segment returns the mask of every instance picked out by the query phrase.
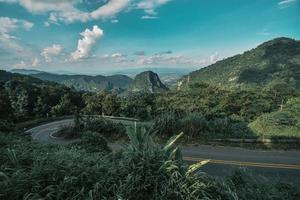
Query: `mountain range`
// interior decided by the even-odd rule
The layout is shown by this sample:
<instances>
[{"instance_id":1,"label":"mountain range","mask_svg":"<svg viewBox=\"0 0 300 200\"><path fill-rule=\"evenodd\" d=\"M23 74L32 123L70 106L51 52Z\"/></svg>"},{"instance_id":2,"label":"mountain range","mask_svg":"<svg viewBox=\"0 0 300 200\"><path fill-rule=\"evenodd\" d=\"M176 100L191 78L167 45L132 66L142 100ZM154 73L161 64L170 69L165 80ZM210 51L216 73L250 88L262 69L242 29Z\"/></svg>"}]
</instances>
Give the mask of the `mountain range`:
<instances>
[{"instance_id":1,"label":"mountain range","mask_svg":"<svg viewBox=\"0 0 300 200\"><path fill-rule=\"evenodd\" d=\"M288 38L277 38L259 45L258 47L235 56L219 61L214 64L190 73L181 79L178 84L178 89L185 85L201 82L223 86L265 86L276 83L285 83L298 88L300 87L300 41Z\"/></svg>"},{"instance_id":2,"label":"mountain range","mask_svg":"<svg viewBox=\"0 0 300 200\"><path fill-rule=\"evenodd\" d=\"M32 70L19 69L15 69L10 72L22 74L27 74L33 77L38 78L42 80L50 81L58 83L63 84L69 87L73 87L78 90L82 90L86 91L95 92L101 90L115 90L122 91L128 88L128 87L133 81L131 78L125 75L119 75L105 76L99 75L95 76L81 75L65 75L49 73L40 71Z\"/></svg>"},{"instance_id":3,"label":"mountain range","mask_svg":"<svg viewBox=\"0 0 300 200\"><path fill-rule=\"evenodd\" d=\"M134 79L132 79L125 75L117 75L105 76L99 75L95 76L81 75L65 75L55 74L34 70L18 69L10 71L17 75L23 74L24 75L28 75L32 77L46 81L56 82L76 89L85 91L96 92L102 90L115 90L121 93L125 91L130 92L148 92L152 93L165 91L169 89L160 81L159 75L151 71L142 72L136 75ZM5 73L9 74L8 72Z\"/></svg>"}]
</instances>

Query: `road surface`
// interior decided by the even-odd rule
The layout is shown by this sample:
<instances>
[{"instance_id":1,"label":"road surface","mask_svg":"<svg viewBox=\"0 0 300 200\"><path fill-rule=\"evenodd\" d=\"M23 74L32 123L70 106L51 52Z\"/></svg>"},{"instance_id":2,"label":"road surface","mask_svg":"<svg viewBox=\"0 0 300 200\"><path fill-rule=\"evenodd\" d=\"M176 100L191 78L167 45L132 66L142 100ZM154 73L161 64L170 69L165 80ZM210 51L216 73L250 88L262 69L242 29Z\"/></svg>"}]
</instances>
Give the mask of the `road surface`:
<instances>
[{"instance_id":1,"label":"road surface","mask_svg":"<svg viewBox=\"0 0 300 200\"><path fill-rule=\"evenodd\" d=\"M300 151L290 151L268 150L267 151L261 150L252 150L233 147L217 147L205 145L200 145L196 146L182 146L181 149L185 162L192 163L205 159L211 159L210 163L204 166L201 170L211 175L221 177L231 175L236 170L240 168L246 169L247 173L251 173L256 176L262 175L269 178L295 182L300 184ZM31 134L32 138L46 143L63 144L74 142L74 140L55 139L49 136L61 128L61 127L71 125L73 121L72 119L67 119L38 126L27 131L27 132ZM116 149L121 147L117 144L110 144L111 148Z\"/></svg>"}]
</instances>

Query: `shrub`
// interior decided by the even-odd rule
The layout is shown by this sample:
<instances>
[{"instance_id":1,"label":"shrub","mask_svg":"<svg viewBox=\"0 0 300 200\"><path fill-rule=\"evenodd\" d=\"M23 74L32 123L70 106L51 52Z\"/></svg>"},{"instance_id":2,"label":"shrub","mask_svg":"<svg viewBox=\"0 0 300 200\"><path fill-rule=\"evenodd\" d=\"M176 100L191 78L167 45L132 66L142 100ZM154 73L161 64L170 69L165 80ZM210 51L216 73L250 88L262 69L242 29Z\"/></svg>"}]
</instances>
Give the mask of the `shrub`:
<instances>
[{"instance_id":1,"label":"shrub","mask_svg":"<svg viewBox=\"0 0 300 200\"><path fill-rule=\"evenodd\" d=\"M103 136L96 132L86 131L81 134L80 141L75 144L76 145L80 147L80 146L88 152L109 152L110 150L107 143L106 139Z\"/></svg>"},{"instance_id":2,"label":"shrub","mask_svg":"<svg viewBox=\"0 0 300 200\"><path fill-rule=\"evenodd\" d=\"M209 125L208 127L208 122L204 116L200 113L190 113L188 114L180 120L180 125L181 129L187 136L191 137L195 137L204 136L208 131Z\"/></svg>"},{"instance_id":3,"label":"shrub","mask_svg":"<svg viewBox=\"0 0 300 200\"><path fill-rule=\"evenodd\" d=\"M84 130L87 131L97 132L106 137L107 138L116 139L126 136L126 130L125 126L121 123L116 123L110 120L102 118L97 118L99 119L87 119L84 124Z\"/></svg>"},{"instance_id":4,"label":"shrub","mask_svg":"<svg viewBox=\"0 0 300 200\"><path fill-rule=\"evenodd\" d=\"M161 115L162 116L156 118L153 125L151 129L151 132L156 133L159 137L163 137L167 138L171 136L173 136L174 133L178 132L180 127L179 120L178 116L176 114L172 113L168 113Z\"/></svg>"}]
</instances>

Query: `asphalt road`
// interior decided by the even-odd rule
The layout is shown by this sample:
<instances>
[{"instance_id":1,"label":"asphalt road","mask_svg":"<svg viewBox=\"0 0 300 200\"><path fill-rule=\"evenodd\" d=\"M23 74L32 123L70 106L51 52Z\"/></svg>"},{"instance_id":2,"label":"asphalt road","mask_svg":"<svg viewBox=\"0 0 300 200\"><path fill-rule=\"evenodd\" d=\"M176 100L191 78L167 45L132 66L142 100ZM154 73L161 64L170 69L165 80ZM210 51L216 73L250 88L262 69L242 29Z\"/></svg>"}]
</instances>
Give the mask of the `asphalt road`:
<instances>
[{"instance_id":1,"label":"asphalt road","mask_svg":"<svg viewBox=\"0 0 300 200\"><path fill-rule=\"evenodd\" d=\"M300 151L259 150L253 150L234 147L219 147L204 145L200 145L196 146L182 146L181 149L184 159L189 163L194 163L201 160L210 159L210 163L206 165L201 170L213 176L222 177L230 175L236 170L241 168L256 176L264 176L273 180L276 179L298 183L300 183ZM55 139L49 136L61 128L61 127L71 125L73 121L72 119L67 119L38 126L27 131L27 132L31 134L32 138L46 143L63 144L74 142L74 140ZM120 144L110 144L112 149L116 149L121 148Z\"/></svg>"}]
</instances>

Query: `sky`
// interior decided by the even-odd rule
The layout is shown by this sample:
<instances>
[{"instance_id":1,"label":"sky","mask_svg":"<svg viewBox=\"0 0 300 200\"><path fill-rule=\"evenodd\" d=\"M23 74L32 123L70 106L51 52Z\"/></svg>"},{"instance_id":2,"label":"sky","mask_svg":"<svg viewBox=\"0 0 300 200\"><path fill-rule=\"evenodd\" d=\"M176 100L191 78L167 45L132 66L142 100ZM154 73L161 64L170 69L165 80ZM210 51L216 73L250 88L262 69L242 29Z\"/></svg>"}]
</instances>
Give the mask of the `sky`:
<instances>
[{"instance_id":1,"label":"sky","mask_svg":"<svg viewBox=\"0 0 300 200\"><path fill-rule=\"evenodd\" d=\"M203 67L222 59L245 51L255 47L261 43L277 37L288 37L300 40L300 0L161 0L0 0L0 69L8 70L17 68L34 69L52 72L68 72L84 74L97 74L131 68L174 68L195 69Z\"/></svg>"}]
</instances>

